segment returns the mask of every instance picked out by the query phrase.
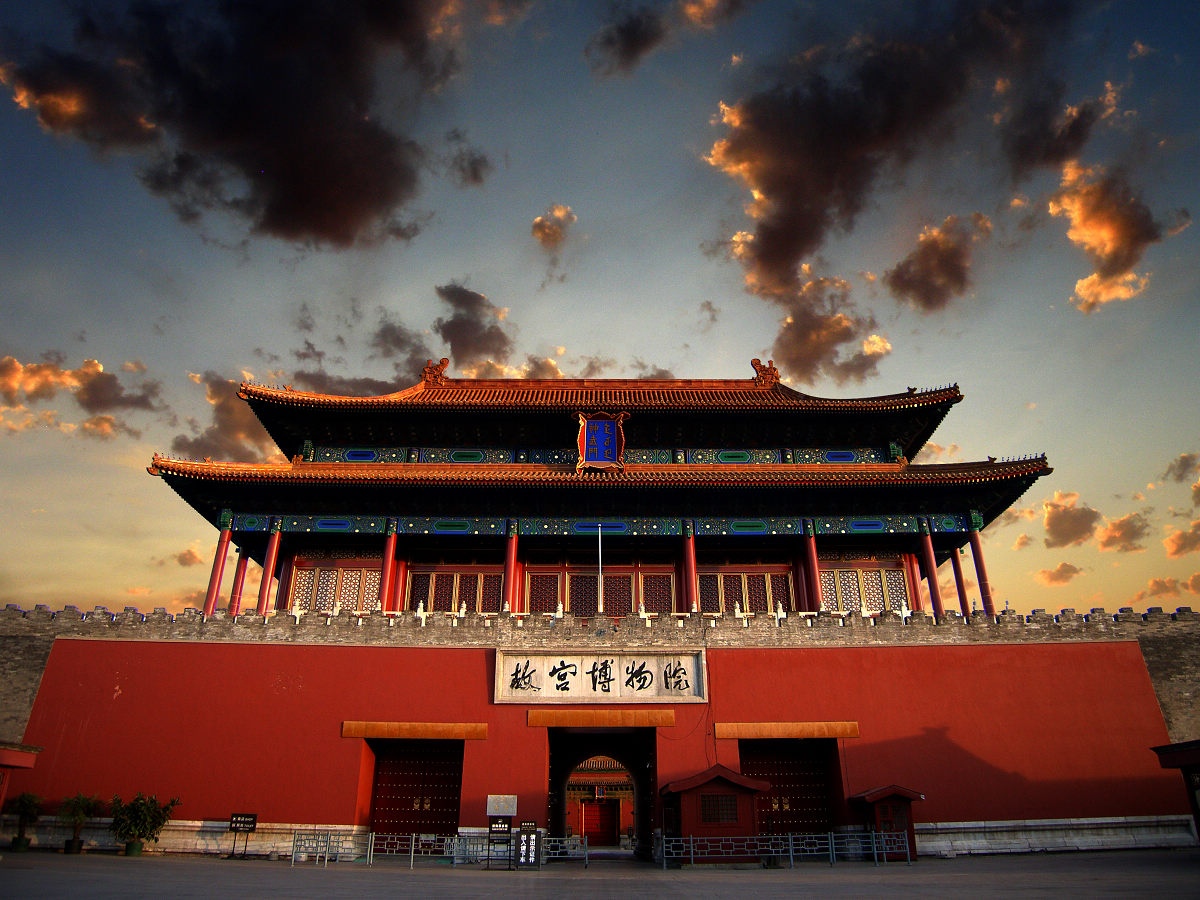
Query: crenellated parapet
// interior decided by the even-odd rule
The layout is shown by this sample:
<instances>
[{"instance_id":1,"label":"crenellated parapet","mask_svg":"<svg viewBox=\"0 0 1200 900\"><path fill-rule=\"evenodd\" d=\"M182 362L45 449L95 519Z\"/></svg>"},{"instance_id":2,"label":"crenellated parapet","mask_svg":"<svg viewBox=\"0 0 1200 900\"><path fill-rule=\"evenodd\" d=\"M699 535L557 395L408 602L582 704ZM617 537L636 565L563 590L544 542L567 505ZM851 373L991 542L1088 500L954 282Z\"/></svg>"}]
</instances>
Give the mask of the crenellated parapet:
<instances>
[{"instance_id":1,"label":"crenellated parapet","mask_svg":"<svg viewBox=\"0 0 1200 900\"><path fill-rule=\"evenodd\" d=\"M938 619L920 612L882 614L868 617L826 613L748 614L605 617L599 616L426 613L422 611L364 615L344 611L336 615L276 613L265 616L250 614L231 616L221 610L208 617L193 607L173 614L160 607L146 614L131 606L116 612L101 606L86 611L72 605L56 611L42 604L28 611L10 603L0 614L0 636L76 637L145 640L205 640L259 643L385 644L397 646L527 646L549 642L571 645L760 647L996 643L1063 641L1141 640L1148 633L1168 632L1194 638L1200 636L1200 614L1185 606L1169 613L1156 606L1141 614L1128 607L1114 613L1098 608L1082 613L1066 608L1055 614L1039 609L1027 615L1008 610L992 618L979 611L967 618L952 612Z\"/></svg>"}]
</instances>

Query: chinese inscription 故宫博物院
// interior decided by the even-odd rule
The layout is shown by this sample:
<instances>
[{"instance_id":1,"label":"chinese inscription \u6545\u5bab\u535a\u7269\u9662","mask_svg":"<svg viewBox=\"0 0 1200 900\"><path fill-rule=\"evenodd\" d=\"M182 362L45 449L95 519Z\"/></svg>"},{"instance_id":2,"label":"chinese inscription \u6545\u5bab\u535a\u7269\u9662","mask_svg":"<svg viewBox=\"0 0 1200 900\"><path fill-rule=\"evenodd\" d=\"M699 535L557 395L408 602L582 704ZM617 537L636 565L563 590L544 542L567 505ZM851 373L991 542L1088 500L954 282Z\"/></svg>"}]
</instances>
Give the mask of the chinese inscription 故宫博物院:
<instances>
[{"instance_id":1,"label":"chinese inscription \u6545\u5bab\u535a\u7269\u9662","mask_svg":"<svg viewBox=\"0 0 1200 900\"><path fill-rule=\"evenodd\" d=\"M496 701L532 703L569 702L703 702L705 698L705 662L702 650L669 653L651 651L618 653L567 653L498 651L497 658Z\"/></svg>"}]
</instances>

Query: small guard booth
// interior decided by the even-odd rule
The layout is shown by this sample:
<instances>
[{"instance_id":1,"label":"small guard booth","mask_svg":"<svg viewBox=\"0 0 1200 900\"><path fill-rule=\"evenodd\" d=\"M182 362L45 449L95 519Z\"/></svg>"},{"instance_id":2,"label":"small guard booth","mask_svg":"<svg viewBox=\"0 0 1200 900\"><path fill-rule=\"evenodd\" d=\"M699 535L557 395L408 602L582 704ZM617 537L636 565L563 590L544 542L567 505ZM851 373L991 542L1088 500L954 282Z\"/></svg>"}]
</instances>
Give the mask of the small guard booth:
<instances>
[{"instance_id":1,"label":"small guard booth","mask_svg":"<svg viewBox=\"0 0 1200 900\"><path fill-rule=\"evenodd\" d=\"M771 789L769 782L748 777L721 765L714 766L691 777L669 783L661 789L664 829L664 835L675 837L721 837L759 834L756 798L758 794Z\"/></svg>"},{"instance_id":2,"label":"small guard booth","mask_svg":"<svg viewBox=\"0 0 1200 900\"><path fill-rule=\"evenodd\" d=\"M895 784L860 792L848 798L851 808L862 812L864 823L870 830L879 833L906 833L908 848L907 857L898 851L885 853L885 861L911 861L917 858L915 832L911 810L913 801L925 799L925 794Z\"/></svg>"}]
</instances>

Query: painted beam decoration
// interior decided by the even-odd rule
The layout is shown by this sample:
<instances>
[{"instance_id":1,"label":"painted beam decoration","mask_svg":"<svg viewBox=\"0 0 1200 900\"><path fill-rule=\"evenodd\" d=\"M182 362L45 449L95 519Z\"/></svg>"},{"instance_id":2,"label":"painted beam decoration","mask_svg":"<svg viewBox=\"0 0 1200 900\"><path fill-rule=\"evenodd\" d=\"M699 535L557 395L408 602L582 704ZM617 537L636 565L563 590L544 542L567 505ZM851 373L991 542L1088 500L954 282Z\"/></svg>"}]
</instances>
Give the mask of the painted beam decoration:
<instances>
[{"instance_id":1,"label":"painted beam decoration","mask_svg":"<svg viewBox=\"0 0 1200 900\"><path fill-rule=\"evenodd\" d=\"M580 426L577 439L578 459L576 466L577 471L588 470L624 470L624 444L623 421L629 416L625 411L614 414L597 412L592 414L578 413Z\"/></svg>"},{"instance_id":2,"label":"painted beam decoration","mask_svg":"<svg viewBox=\"0 0 1200 900\"><path fill-rule=\"evenodd\" d=\"M665 653L651 650L616 653L583 653L573 650L556 653L539 650L526 652L498 650L496 656L495 703L549 704L562 703L707 703L707 676L704 650L700 650Z\"/></svg>"}]
</instances>

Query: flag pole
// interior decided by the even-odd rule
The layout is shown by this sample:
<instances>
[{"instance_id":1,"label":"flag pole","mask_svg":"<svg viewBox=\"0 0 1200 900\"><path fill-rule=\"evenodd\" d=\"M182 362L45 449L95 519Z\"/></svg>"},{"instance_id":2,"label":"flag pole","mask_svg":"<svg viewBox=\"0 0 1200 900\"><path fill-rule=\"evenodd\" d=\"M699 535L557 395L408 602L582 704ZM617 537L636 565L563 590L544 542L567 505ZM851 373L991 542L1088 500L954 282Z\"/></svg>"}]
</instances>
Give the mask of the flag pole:
<instances>
[{"instance_id":1,"label":"flag pole","mask_svg":"<svg viewBox=\"0 0 1200 900\"><path fill-rule=\"evenodd\" d=\"M602 553L602 543L603 523L598 520L597 523L598 547L598 614L604 614L604 593L603 576Z\"/></svg>"}]
</instances>

